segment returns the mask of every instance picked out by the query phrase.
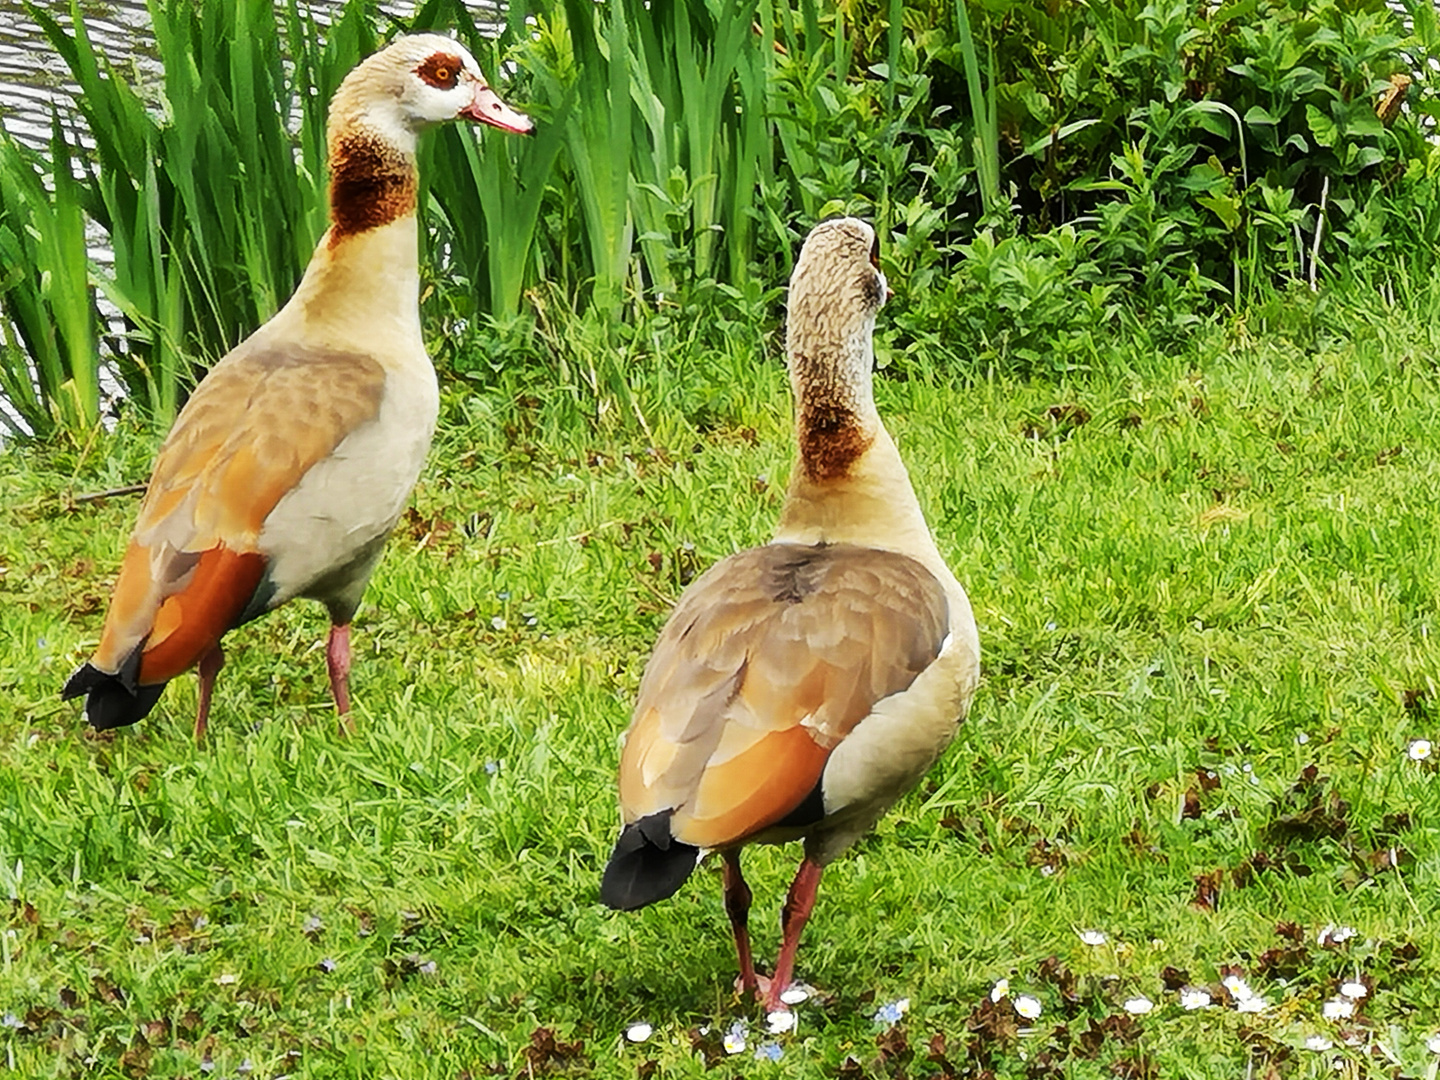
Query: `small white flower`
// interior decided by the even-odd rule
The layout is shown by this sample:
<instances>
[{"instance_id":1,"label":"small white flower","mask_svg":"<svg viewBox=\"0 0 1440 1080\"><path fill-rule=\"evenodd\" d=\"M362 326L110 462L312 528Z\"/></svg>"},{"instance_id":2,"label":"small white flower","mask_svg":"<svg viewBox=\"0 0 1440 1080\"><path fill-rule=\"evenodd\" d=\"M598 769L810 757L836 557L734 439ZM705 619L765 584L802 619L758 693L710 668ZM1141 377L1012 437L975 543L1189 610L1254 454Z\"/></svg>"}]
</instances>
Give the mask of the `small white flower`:
<instances>
[{"instance_id":1,"label":"small white flower","mask_svg":"<svg viewBox=\"0 0 1440 1080\"><path fill-rule=\"evenodd\" d=\"M1123 1005L1126 1012L1135 1015L1143 1015L1153 1011L1154 1003L1143 995L1136 995L1126 1000Z\"/></svg>"},{"instance_id":2,"label":"small white flower","mask_svg":"<svg viewBox=\"0 0 1440 1080\"><path fill-rule=\"evenodd\" d=\"M1038 1019L1042 1011L1042 1005L1038 998L1028 995L1019 995L1013 1001L1014 1010L1022 1018L1028 1020Z\"/></svg>"},{"instance_id":3,"label":"small white flower","mask_svg":"<svg viewBox=\"0 0 1440 1080\"><path fill-rule=\"evenodd\" d=\"M626 1029L625 1036L627 1040L633 1043L640 1043L649 1039L653 1032L653 1027L649 1023L641 1022L637 1022Z\"/></svg>"},{"instance_id":4,"label":"small white flower","mask_svg":"<svg viewBox=\"0 0 1440 1080\"><path fill-rule=\"evenodd\" d=\"M1352 980L1342 983L1339 989L1340 994L1346 998L1353 1000L1358 1000L1368 995L1368 989L1364 983L1358 980Z\"/></svg>"},{"instance_id":5,"label":"small white flower","mask_svg":"<svg viewBox=\"0 0 1440 1080\"><path fill-rule=\"evenodd\" d=\"M1419 738L1413 740L1409 743L1407 752L1410 759L1417 762L1428 759L1432 752L1432 744L1430 740Z\"/></svg>"},{"instance_id":6,"label":"small white flower","mask_svg":"<svg viewBox=\"0 0 1440 1080\"><path fill-rule=\"evenodd\" d=\"M506 629L507 625L506 619L502 616L497 615L497 616L492 617L491 623L493 630L500 631Z\"/></svg>"},{"instance_id":7,"label":"small white flower","mask_svg":"<svg viewBox=\"0 0 1440 1080\"><path fill-rule=\"evenodd\" d=\"M775 1035L784 1034L795 1029L797 1022L796 1014L788 1009L781 1009L770 1012L767 1016L767 1030L769 1034Z\"/></svg>"},{"instance_id":8,"label":"small white flower","mask_svg":"<svg viewBox=\"0 0 1440 1080\"><path fill-rule=\"evenodd\" d=\"M1182 1007L1188 1011L1193 1011L1211 1006L1212 997L1206 989L1194 987L1184 987L1179 994L1179 1000Z\"/></svg>"},{"instance_id":9,"label":"small white flower","mask_svg":"<svg viewBox=\"0 0 1440 1080\"><path fill-rule=\"evenodd\" d=\"M1308 733L1301 732L1296 735L1296 743L1300 745L1304 745L1308 743L1309 739Z\"/></svg>"},{"instance_id":10,"label":"small white flower","mask_svg":"<svg viewBox=\"0 0 1440 1080\"><path fill-rule=\"evenodd\" d=\"M1440 1032L1428 1038L1426 1045L1428 1050L1433 1054L1440 1055Z\"/></svg>"},{"instance_id":11,"label":"small white flower","mask_svg":"<svg viewBox=\"0 0 1440 1080\"><path fill-rule=\"evenodd\" d=\"M1323 1035L1315 1034L1307 1037L1304 1044L1307 1049L1319 1052L1327 1051L1333 1048L1333 1042L1327 1037Z\"/></svg>"},{"instance_id":12,"label":"small white flower","mask_svg":"<svg viewBox=\"0 0 1440 1080\"><path fill-rule=\"evenodd\" d=\"M1353 1001L1343 998L1334 998L1325 1002L1322 1008L1322 1015L1326 1020L1335 1021L1352 1017L1355 1009Z\"/></svg>"},{"instance_id":13,"label":"small white flower","mask_svg":"<svg viewBox=\"0 0 1440 1080\"><path fill-rule=\"evenodd\" d=\"M795 984L782 993L780 999L782 1003L793 1006L805 1002L811 995L811 988L802 984Z\"/></svg>"},{"instance_id":14,"label":"small white flower","mask_svg":"<svg viewBox=\"0 0 1440 1080\"><path fill-rule=\"evenodd\" d=\"M747 1048L746 1029L744 1022L737 1020L729 1029L723 1039L723 1047L727 1054L735 1055L741 1053Z\"/></svg>"},{"instance_id":15,"label":"small white flower","mask_svg":"<svg viewBox=\"0 0 1440 1080\"><path fill-rule=\"evenodd\" d=\"M1094 929L1078 930L1078 935L1083 944L1094 947L1104 945L1107 940L1106 934L1102 931Z\"/></svg>"},{"instance_id":16,"label":"small white flower","mask_svg":"<svg viewBox=\"0 0 1440 1080\"><path fill-rule=\"evenodd\" d=\"M1009 983L1008 978L1000 978L993 986L989 996L992 1003L997 1003L1009 995Z\"/></svg>"},{"instance_id":17,"label":"small white flower","mask_svg":"<svg viewBox=\"0 0 1440 1080\"><path fill-rule=\"evenodd\" d=\"M1237 1002L1248 1000L1255 996L1254 992L1240 976L1231 974L1224 977L1222 984L1225 988Z\"/></svg>"},{"instance_id":18,"label":"small white flower","mask_svg":"<svg viewBox=\"0 0 1440 1080\"><path fill-rule=\"evenodd\" d=\"M1322 946L1331 945L1339 945L1357 936L1357 931L1352 927L1343 925L1327 924L1317 935L1318 944Z\"/></svg>"},{"instance_id":19,"label":"small white flower","mask_svg":"<svg viewBox=\"0 0 1440 1080\"><path fill-rule=\"evenodd\" d=\"M216 984L221 986L232 985L239 981L238 976L231 973L223 973L215 978Z\"/></svg>"},{"instance_id":20,"label":"small white flower","mask_svg":"<svg viewBox=\"0 0 1440 1080\"><path fill-rule=\"evenodd\" d=\"M1240 1000L1237 1004L1237 1011L1244 1013L1253 1013L1257 1014L1265 1011L1268 1007L1268 1003L1263 997L1256 995Z\"/></svg>"}]
</instances>

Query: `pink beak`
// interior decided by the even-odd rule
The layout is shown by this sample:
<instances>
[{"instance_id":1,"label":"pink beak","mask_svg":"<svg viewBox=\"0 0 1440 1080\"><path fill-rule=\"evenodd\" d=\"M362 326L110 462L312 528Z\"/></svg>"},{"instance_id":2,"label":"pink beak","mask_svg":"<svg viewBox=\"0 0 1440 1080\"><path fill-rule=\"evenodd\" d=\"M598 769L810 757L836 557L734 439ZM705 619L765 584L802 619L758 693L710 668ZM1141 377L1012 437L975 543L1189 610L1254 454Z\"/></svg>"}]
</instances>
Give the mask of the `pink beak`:
<instances>
[{"instance_id":1,"label":"pink beak","mask_svg":"<svg viewBox=\"0 0 1440 1080\"><path fill-rule=\"evenodd\" d=\"M459 111L459 116L518 134L531 134L534 129L534 123L530 118L505 104L494 91L476 80L472 101Z\"/></svg>"}]
</instances>

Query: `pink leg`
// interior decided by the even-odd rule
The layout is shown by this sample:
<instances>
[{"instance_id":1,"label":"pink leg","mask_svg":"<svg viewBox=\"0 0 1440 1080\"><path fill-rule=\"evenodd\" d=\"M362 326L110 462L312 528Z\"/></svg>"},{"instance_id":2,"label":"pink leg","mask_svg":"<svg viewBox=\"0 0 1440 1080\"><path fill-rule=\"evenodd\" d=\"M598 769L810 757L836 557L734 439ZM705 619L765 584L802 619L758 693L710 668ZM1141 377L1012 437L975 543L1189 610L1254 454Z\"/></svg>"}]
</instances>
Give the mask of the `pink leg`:
<instances>
[{"instance_id":1,"label":"pink leg","mask_svg":"<svg viewBox=\"0 0 1440 1080\"><path fill-rule=\"evenodd\" d=\"M758 995L758 984L754 967L748 931L748 916L752 899L751 891L742 877L738 850L727 850L722 853L724 872L724 898L726 911L730 921L736 947L740 971L737 988L743 995Z\"/></svg>"},{"instance_id":2,"label":"pink leg","mask_svg":"<svg viewBox=\"0 0 1440 1080\"><path fill-rule=\"evenodd\" d=\"M212 649L201 657L198 666L199 685L197 714L194 729L194 739L197 746L202 745L205 737L215 681L224 663L223 652L218 642Z\"/></svg>"},{"instance_id":3,"label":"pink leg","mask_svg":"<svg viewBox=\"0 0 1440 1080\"><path fill-rule=\"evenodd\" d=\"M815 904L817 890L823 870L822 865L807 856L803 860L789 891L782 915L782 945L777 961L776 968L765 997L764 1008L769 1012L781 1007L780 997L790 984L801 934Z\"/></svg>"},{"instance_id":4,"label":"pink leg","mask_svg":"<svg viewBox=\"0 0 1440 1080\"><path fill-rule=\"evenodd\" d=\"M350 707L348 680L351 667L350 628L349 623L332 625L327 646L327 663L333 698L339 719L341 734L350 734L354 729L349 717Z\"/></svg>"}]
</instances>

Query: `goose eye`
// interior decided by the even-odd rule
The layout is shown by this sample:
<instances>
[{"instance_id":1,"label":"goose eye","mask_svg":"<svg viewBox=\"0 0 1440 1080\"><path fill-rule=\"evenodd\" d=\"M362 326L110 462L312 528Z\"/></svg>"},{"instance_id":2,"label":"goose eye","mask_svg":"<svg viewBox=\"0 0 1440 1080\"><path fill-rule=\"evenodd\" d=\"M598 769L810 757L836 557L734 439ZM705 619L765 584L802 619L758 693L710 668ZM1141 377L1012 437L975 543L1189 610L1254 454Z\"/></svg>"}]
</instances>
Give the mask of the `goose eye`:
<instances>
[{"instance_id":1,"label":"goose eye","mask_svg":"<svg viewBox=\"0 0 1440 1080\"><path fill-rule=\"evenodd\" d=\"M417 70L417 74L428 84L439 89L448 90L455 88L457 84L461 65L458 57L442 54L434 54L425 60Z\"/></svg>"}]
</instances>

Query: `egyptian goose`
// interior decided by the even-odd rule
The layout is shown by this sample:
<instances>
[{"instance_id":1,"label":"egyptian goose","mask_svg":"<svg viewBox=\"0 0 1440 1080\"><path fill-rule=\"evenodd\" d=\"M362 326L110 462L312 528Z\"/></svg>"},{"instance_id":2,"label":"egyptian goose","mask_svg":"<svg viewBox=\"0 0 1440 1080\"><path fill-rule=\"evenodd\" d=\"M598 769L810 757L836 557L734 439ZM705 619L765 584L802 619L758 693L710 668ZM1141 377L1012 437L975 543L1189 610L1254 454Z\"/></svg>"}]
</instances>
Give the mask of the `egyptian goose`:
<instances>
[{"instance_id":1,"label":"egyptian goose","mask_svg":"<svg viewBox=\"0 0 1440 1080\"><path fill-rule=\"evenodd\" d=\"M899 454L874 406L872 383L874 321L890 290L879 267L877 234L863 221L847 218L821 223L807 238L789 284L787 352L796 408L798 457L774 540L729 557L708 570L683 594L665 626L645 671L621 755L619 785L623 829L603 875L599 898L612 909L636 909L674 894L709 850L722 856L725 905L738 953L741 991L761 995L767 1009L779 1008L824 867L869 829L936 761L969 708L979 675L977 633L968 598L937 550ZM751 893L741 873L739 851L748 842L778 843L803 838L804 856L782 911L782 944L772 979L755 973L747 930Z\"/></svg>"},{"instance_id":2,"label":"egyptian goose","mask_svg":"<svg viewBox=\"0 0 1440 1080\"><path fill-rule=\"evenodd\" d=\"M327 136L330 168L330 228L322 237L293 297L273 318L218 362L192 393L159 453L120 572L96 652L65 684L63 698L87 695L85 714L96 730L133 724L151 711L167 681L198 665L200 686L195 738L203 740L224 633L298 596L321 601L331 617L327 664L336 710L348 727L349 625L385 542L416 481L436 424L439 388L422 340L418 303L416 137L433 124L464 118L522 134L532 130L531 120L500 101L465 48L443 35L406 36L365 60L347 76L332 100Z\"/></svg>"}]
</instances>

